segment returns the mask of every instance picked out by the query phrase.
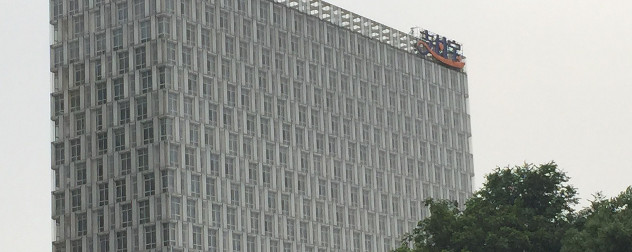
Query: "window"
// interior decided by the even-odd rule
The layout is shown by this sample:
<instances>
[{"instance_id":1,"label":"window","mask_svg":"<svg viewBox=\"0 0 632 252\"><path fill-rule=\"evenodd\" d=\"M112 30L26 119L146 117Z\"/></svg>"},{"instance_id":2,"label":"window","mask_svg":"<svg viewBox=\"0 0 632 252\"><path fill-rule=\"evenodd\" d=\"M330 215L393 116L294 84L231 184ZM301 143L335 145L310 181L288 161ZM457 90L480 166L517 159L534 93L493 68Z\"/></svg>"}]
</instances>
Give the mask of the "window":
<instances>
[{"instance_id":1,"label":"window","mask_svg":"<svg viewBox=\"0 0 632 252\"><path fill-rule=\"evenodd\" d=\"M149 222L150 218L150 210L149 201L147 200L143 201L139 201L138 203L139 221L140 224L144 224Z\"/></svg>"},{"instance_id":2,"label":"window","mask_svg":"<svg viewBox=\"0 0 632 252\"><path fill-rule=\"evenodd\" d=\"M221 65L222 77L222 78L226 80L231 80L232 74L231 70L232 66L232 64L230 60L226 59L222 59Z\"/></svg>"},{"instance_id":3,"label":"window","mask_svg":"<svg viewBox=\"0 0 632 252\"><path fill-rule=\"evenodd\" d=\"M150 37L150 21L142 21L144 22L140 22L140 28L139 26L140 32L140 39L141 43L143 43L149 41ZM142 0L143 2L145 1L143 0Z\"/></svg>"},{"instance_id":4,"label":"window","mask_svg":"<svg viewBox=\"0 0 632 252\"><path fill-rule=\"evenodd\" d=\"M114 97L114 100L119 100L123 98L124 96L124 85L123 80L122 78L118 78L113 80ZM103 101L105 102L105 97Z\"/></svg>"},{"instance_id":5,"label":"window","mask_svg":"<svg viewBox=\"0 0 632 252\"><path fill-rule=\"evenodd\" d=\"M254 195L254 188L250 186L247 186L245 192L245 196L246 206L250 208L254 208L255 204Z\"/></svg>"},{"instance_id":6,"label":"window","mask_svg":"<svg viewBox=\"0 0 632 252\"><path fill-rule=\"evenodd\" d=\"M270 126L269 119L260 118L260 123L261 137L265 139L268 139L270 135Z\"/></svg>"},{"instance_id":7,"label":"window","mask_svg":"<svg viewBox=\"0 0 632 252\"><path fill-rule=\"evenodd\" d=\"M98 238L99 244L98 251L101 252L108 252L110 251L109 246L109 236L107 235L99 235Z\"/></svg>"},{"instance_id":8,"label":"window","mask_svg":"<svg viewBox=\"0 0 632 252\"><path fill-rule=\"evenodd\" d=\"M193 110L194 112L193 103L193 99L189 97L185 97L184 102L184 114L186 118L192 119L193 117Z\"/></svg>"},{"instance_id":9,"label":"window","mask_svg":"<svg viewBox=\"0 0 632 252\"><path fill-rule=\"evenodd\" d=\"M226 96L226 101L228 106L230 106L234 107L236 102L236 87L232 85L228 85L227 87Z\"/></svg>"},{"instance_id":10,"label":"window","mask_svg":"<svg viewBox=\"0 0 632 252\"><path fill-rule=\"evenodd\" d=\"M179 197L172 197L171 199L170 206L171 218L175 220L180 220L181 218L182 209L181 208L181 200L183 200Z\"/></svg>"},{"instance_id":11,"label":"window","mask_svg":"<svg viewBox=\"0 0 632 252\"><path fill-rule=\"evenodd\" d=\"M135 48L134 52L135 54L135 69L141 69L146 67L146 47L144 46L140 46L142 47Z\"/></svg>"},{"instance_id":12,"label":"window","mask_svg":"<svg viewBox=\"0 0 632 252\"><path fill-rule=\"evenodd\" d=\"M225 160L225 177L229 179L234 179L235 177L235 159L231 157L227 157Z\"/></svg>"},{"instance_id":13,"label":"window","mask_svg":"<svg viewBox=\"0 0 632 252\"><path fill-rule=\"evenodd\" d=\"M79 57L79 45L78 41L73 41L75 42L69 42L68 45L68 60L70 61L77 60Z\"/></svg>"},{"instance_id":14,"label":"window","mask_svg":"<svg viewBox=\"0 0 632 252\"><path fill-rule=\"evenodd\" d=\"M241 251L241 243L242 243L241 239L241 235L239 234L233 234L233 251Z\"/></svg>"},{"instance_id":15,"label":"window","mask_svg":"<svg viewBox=\"0 0 632 252\"><path fill-rule=\"evenodd\" d=\"M271 117L273 113L273 100L272 96L266 95L264 97L264 114Z\"/></svg>"},{"instance_id":16,"label":"window","mask_svg":"<svg viewBox=\"0 0 632 252\"><path fill-rule=\"evenodd\" d=\"M99 206L103 206L108 204L109 194L108 185L107 183L103 183L98 185L99 189L99 195L98 202Z\"/></svg>"},{"instance_id":17,"label":"window","mask_svg":"<svg viewBox=\"0 0 632 252\"><path fill-rule=\"evenodd\" d=\"M212 207L212 211L211 216L212 226L217 227L223 226L222 225L222 206L220 205L213 204Z\"/></svg>"},{"instance_id":18,"label":"window","mask_svg":"<svg viewBox=\"0 0 632 252\"><path fill-rule=\"evenodd\" d=\"M206 198L209 199L215 200L216 198L216 185L215 178L209 177L207 177L206 180Z\"/></svg>"},{"instance_id":19,"label":"window","mask_svg":"<svg viewBox=\"0 0 632 252\"><path fill-rule=\"evenodd\" d=\"M145 0L135 0L134 3L134 17L137 19L141 18L145 16Z\"/></svg>"},{"instance_id":20,"label":"window","mask_svg":"<svg viewBox=\"0 0 632 252\"><path fill-rule=\"evenodd\" d=\"M196 204L197 206L197 201L193 199L188 199L187 202L187 221L192 222L196 222L197 216L197 211Z\"/></svg>"},{"instance_id":21,"label":"window","mask_svg":"<svg viewBox=\"0 0 632 252\"><path fill-rule=\"evenodd\" d=\"M119 123L120 125L124 124L129 123L130 119L130 110L129 103L125 102L126 103L119 103Z\"/></svg>"},{"instance_id":22,"label":"window","mask_svg":"<svg viewBox=\"0 0 632 252\"><path fill-rule=\"evenodd\" d=\"M227 218L226 222L228 229L235 230L236 228L237 223L236 216L236 209L231 207L229 207L228 209L227 207L227 212L226 214Z\"/></svg>"},{"instance_id":23,"label":"window","mask_svg":"<svg viewBox=\"0 0 632 252\"><path fill-rule=\"evenodd\" d=\"M118 151L125 149L125 129L117 129L113 131L115 136L114 138L114 142L115 150Z\"/></svg>"},{"instance_id":24,"label":"window","mask_svg":"<svg viewBox=\"0 0 632 252\"><path fill-rule=\"evenodd\" d=\"M103 111L100 109L95 109L94 111L94 115L95 119L94 120L96 125L97 130L103 130Z\"/></svg>"},{"instance_id":25,"label":"window","mask_svg":"<svg viewBox=\"0 0 632 252\"><path fill-rule=\"evenodd\" d=\"M71 160L73 161L80 160L81 156L81 140L79 139L72 139L74 140L70 140L71 152Z\"/></svg>"},{"instance_id":26,"label":"window","mask_svg":"<svg viewBox=\"0 0 632 252\"><path fill-rule=\"evenodd\" d=\"M75 115L75 134L77 135L81 135L85 133L85 114L81 113L79 113Z\"/></svg>"},{"instance_id":27,"label":"window","mask_svg":"<svg viewBox=\"0 0 632 252\"><path fill-rule=\"evenodd\" d=\"M117 54L118 56L118 64L119 74L123 74L129 71L129 53L126 51L122 51ZM142 63L139 53L141 51L138 49L136 49L136 62L138 63Z\"/></svg>"},{"instance_id":28,"label":"window","mask_svg":"<svg viewBox=\"0 0 632 252\"><path fill-rule=\"evenodd\" d=\"M64 55L63 50L63 46L58 46L53 49L54 51L54 62L55 66L59 66L63 61L63 57Z\"/></svg>"},{"instance_id":29,"label":"window","mask_svg":"<svg viewBox=\"0 0 632 252\"><path fill-rule=\"evenodd\" d=\"M217 123L217 105L211 104L209 104L208 115L209 122L214 125L218 124Z\"/></svg>"},{"instance_id":30,"label":"window","mask_svg":"<svg viewBox=\"0 0 632 252\"><path fill-rule=\"evenodd\" d=\"M140 73L141 89L141 93L147 93L151 91L152 89L152 74L151 70L145 70L147 71L143 71Z\"/></svg>"},{"instance_id":31,"label":"window","mask_svg":"<svg viewBox=\"0 0 632 252\"><path fill-rule=\"evenodd\" d=\"M70 111L72 112L80 110L81 105L80 100L80 96L79 91L72 91L69 93L70 99Z\"/></svg>"},{"instance_id":32,"label":"window","mask_svg":"<svg viewBox=\"0 0 632 252\"><path fill-rule=\"evenodd\" d=\"M120 214L121 212L121 226L124 227L130 226L132 221L132 212L131 203L127 203L129 204L124 204L120 205L121 209Z\"/></svg>"},{"instance_id":33,"label":"window","mask_svg":"<svg viewBox=\"0 0 632 252\"><path fill-rule=\"evenodd\" d=\"M227 31L231 30L230 29L229 16L228 12L224 11L221 11L220 14L219 19L219 23L220 29Z\"/></svg>"},{"instance_id":34,"label":"window","mask_svg":"<svg viewBox=\"0 0 632 252\"><path fill-rule=\"evenodd\" d=\"M147 101L146 97L140 97L136 99L136 108L137 120L143 120L147 118Z\"/></svg>"},{"instance_id":35,"label":"window","mask_svg":"<svg viewBox=\"0 0 632 252\"><path fill-rule=\"evenodd\" d=\"M167 53L167 59L169 63L174 64L176 63L176 44L171 42L168 42L167 45L167 50L166 55Z\"/></svg>"},{"instance_id":36,"label":"window","mask_svg":"<svg viewBox=\"0 0 632 252\"><path fill-rule=\"evenodd\" d=\"M198 82L197 75L192 74L194 73L189 73L187 81L187 91L189 95L197 96L199 92L198 89Z\"/></svg>"},{"instance_id":37,"label":"window","mask_svg":"<svg viewBox=\"0 0 632 252\"><path fill-rule=\"evenodd\" d=\"M96 85L96 101L97 105L105 104L106 103L107 95L107 89L105 85L106 84L101 83Z\"/></svg>"},{"instance_id":38,"label":"window","mask_svg":"<svg viewBox=\"0 0 632 252\"><path fill-rule=\"evenodd\" d=\"M86 235L87 233L87 216L84 212L83 214L77 214L76 217L76 225L77 235L79 236Z\"/></svg>"},{"instance_id":39,"label":"window","mask_svg":"<svg viewBox=\"0 0 632 252\"><path fill-rule=\"evenodd\" d=\"M150 121L142 124L143 144L149 144L153 142L154 131L153 126L153 122Z\"/></svg>"},{"instance_id":40,"label":"window","mask_svg":"<svg viewBox=\"0 0 632 252\"><path fill-rule=\"evenodd\" d=\"M217 230L208 228L208 235L207 239L208 243L208 247L210 251L216 251L218 247L218 245Z\"/></svg>"},{"instance_id":41,"label":"window","mask_svg":"<svg viewBox=\"0 0 632 252\"><path fill-rule=\"evenodd\" d=\"M180 146L178 145L173 144L169 146L169 164L172 166L176 166L179 164L180 154Z\"/></svg>"},{"instance_id":42,"label":"window","mask_svg":"<svg viewBox=\"0 0 632 252\"><path fill-rule=\"evenodd\" d=\"M63 15L63 0L53 0L52 5L51 3L52 13L52 17L55 19L61 18Z\"/></svg>"},{"instance_id":43,"label":"window","mask_svg":"<svg viewBox=\"0 0 632 252\"><path fill-rule=\"evenodd\" d=\"M251 114L247 115L246 128L246 133L249 135L255 135L256 131L256 126L255 128L256 123L256 119L254 115L249 115Z\"/></svg>"},{"instance_id":44,"label":"window","mask_svg":"<svg viewBox=\"0 0 632 252\"><path fill-rule=\"evenodd\" d=\"M186 67L190 68L193 66L192 63L192 48L188 47L183 47L182 50L182 64Z\"/></svg>"},{"instance_id":45,"label":"window","mask_svg":"<svg viewBox=\"0 0 632 252\"><path fill-rule=\"evenodd\" d=\"M210 174L214 176L219 176L219 169L220 171L219 164L219 155L215 154L212 154L211 153L209 162Z\"/></svg>"},{"instance_id":46,"label":"window","mask_svg":"<svg viewBox=\"0 0 632 252\"><path fill-rule=\"evenodd\" d=\"M83 64L76 64L74 67L74 84L76 85L80 85L84 83L85 81L85 68Z\"/></svg>"},{"instance_id":47,"label":"window","mask_svg":"<svg viewBox=\"0 0 632 252\"><path fill-rule=\"evenodd\" d=\"M120 179L122 180L117 180L115 181L116 193L116 202L121 202L126 201L126 190L127 192L126 185L126 180L124 179Z\"/></svg>"},{"instance_id":48,"label":"window","mask_svg":"<svg viewBox=\"0 0 632 252\"><path fill-rule=\"evenodd\" d=\"M147 196L154 195L155 193L155 178L154 173L144 174L144 195Z\"/></svg>"},{"instance_id":49,"label":"window","mask_svg":"<svg viewBox=\"0 0 632 252\"><path fill-rule=\"evenodd\" d=\"M202 248L202 227L198 226L193 226L193 238L193 247L196 249L201 250Z\"/></svg>"},{"instance_id":50,"label":"window","mask_svg":"<svg viewBox=\"0 0 632 252\"><path fill-rule=\"evenodd\" d=\"M112 49L115 50L119 50L123 48L123 32L122 28L112 29Z\"/></svg>"},{"instance_id":51,"label":"window","mask_svg":"<svg viewBox=\"0 0 632 252\"><path fill-rule=\"evenodd\" d=\"M80 239L76 240L71 241L71 252L82 252L82 240Z\"/></svg>"},{"instance_id":52,"label":"window","mask_svg":"<svg viewBox=\"0 0 632 252\"><path fill-rule=\"evenodd\" d=\"M161 36L169 37L171 28L170 25L170 19L171 18L162 16L163 17L158 17L157 23L158 31L158 35Z\"/></svg>"},{"instance_id":53,"label":"window","mask_svg":"<svg viewBox=\"0 0 632 252\"><path fill-rule=\"evenodd\" d=\"M266 166L268 165L264 166L263 167L263 173L262 178L264 186L269 187L271 186L271 170L270 166Z\"/></svg>"},{"instance_id":54,"label":"window","mask_svg":"<svg viewBox=\"0 0 632 252\"><path fill-rule=\"evenodd\" d=\"M233 110L228 108L225 108L223 112L223 123L225 128L232 128L233 122Z\"/></svg>"},{"instance_id":55,"label":"window","mask_svg":"<svg viewBox=\"0 0 632 252\"><path fill-rule=\"evenodd\" d=\"M127 230L123 230L123 231L116 232L116 252L127 252Z\"/></svg>"},{"instance_id":56,"label":"window","mask_svg":"<svg viewBox=\"0 0 632 252\"><path fill-rule=\"evenodd\" d=\"M226 36L224 40L224 46L225 54L229 56L233 56L235 53L235 39L232 37Z\"/></svg>"},{"instance_id":57,"label":"window","mask_svg":"<svg viewBox=\"0 0 632 252\"><path fill-rule=\"evenodd\" d=\"M251 212L250 215L250 228L251 232L256 233L260 232L259 227L260 222L259 217L259 213L255 212Z\"/></svg>"},{"instance_id":58,"label":"window","mask_svg":"<svg viewBox=\"0 0 632 252\"><path fill-rule=\"evenodd\" d=\"M129 152L125 152L120 154L121 165L120 167L121 171L121 175L126 175L131 173L131 155Z\"/></svg>"},{"instance_id":59,"label":"window","mask_svg":"<svg viewBox=\"0 0 632 252\"><path fill-rule=\"evenodd\" d=\"M61 94L53 97L54 103L55 116L58 116L64 113L64 99L63 94Z\"/></svg>"},{"instance_id":60,"label":"window","mask_svg":"<svg viewBox=\"0 0 632 252\"><path fill-rule=\"evenodd\" d=\"M96 211L97 228L98 232L103 232L105 229L105 218L103 209L100 209Z\"/></svg>"},{"instance_id":61,"label":"window","mask_svg":"<svg viewBox=\"0 0 632 252\"><path fill-rule=\"evenodd\" d=\"M181 15L184 17L189 17L191 14L191 5L190 0L181 0L181 6L180 11L181 9Z\"/></svg>"},{"instance_id":62,"label":"window","mask_svg":"<svg viewBox=\"0 0 632 252\"><path fill-rule=\"evenodd\" d=\"M176 240L175 242L176 228L176 224L174 223L163 223L162 225L163 231L162 229L163 241L163 246L175 246Z\"/></svg>"},{"instance_id":63,"label":"window","mask_svg":"<svg viewBox=\"0 0 632 252\"><path fill-rule=\"evenodd\" d=\"M228 151L229 149L229 154L234 155L236 155L238 151L238 142L239 142L237 134L231 134L233 133L229 134L229 139L228 144L229 146Z\"/></svg>"},{"instance_id":64,"label":"window","mask_svg":"<svg viewBox=\"0 0 632 252\"><path fill-rule=\"evenodd\" d=\"M266 215L264 219L264 231L267 236L272 236L274 232L273 227L274 229L274 219L272 215Z\"/></svg>"},{"instance_id":65,"label":"window","mask_svg":"<svg viewBox=\"0 0 632 252\"><path fill-rule=\"evenodd\" d=\"M96 42L95 50L97 55L101 54L105 52L106 46L105 39L106 37L104 33L100 33L95 35L95 44ZM100 79L101 77L101 73L99 68L99 72L95 71L96 73L97 79ZM97 61L100 68L100 60L97 60Z\"/></svg>"},{"instance_id":66,"label":"window","mask_svg":"<svg viewBox=\"0 0 632 252\"><path fill-rule=\"evenodd\" d=\"M97 133L97 150L98 154L103 154L107 152L107 140L108 142L107 136L107 132ZM62 151L61 156L63 159L63 148L61 148ZM59 161L59 159L55 159L58 161Z\"/></svg>"},{"instance_id":67,"label":"window","mask_svg":"<svg viewBox=\"0 0 632 252\"><path fill-rule=\"evenodd\" d=\"M151 249L156 247L156 227L153 225L149 225L144 227L145 229L144 235L145 241L145 249Z\"/></svg>"},{"instance_id":68,"label":"window","mask_svg":"<svg viewBox=\"0 0 632 252\"><path fill-rule=\"evenodd\" d=\"M253 145L252 140L253 139L244 137L243 140L243 155L248 158L252 157L253 151Z\"/></svg>"},{"instance_id":69,"label":"window","mask_svg":"<svg viewBox=\"0 0 632 252\"><path fill-rule=\"evenodd\" d=\"M191 170L195 170L196 165L196 161L197 157L196 156L196 152L194 148L190 148L188 147L186 148L185 149L185 165L187 169Z\"/></svg>"},{"instance_id":70,"label":"window","mask_svg":"<svg viewBox=\"0 0 632 252\"><path fill-rule=\"evenodd\" d=\"M117 19L119 23L123 23L127 21L128 14L127 5L127 4L123 2L117 4Z\"/></svg>"},{"instance_id":71,"label":"window","mask_svg":"<svg viewBox=\"0 0 632 252\"><path fill-rule=\"evenodd\" d=\"M240 205L240 186L236 184L234 184L231 186L230 195L232 205Z\"/></svg>"},{"instance_id":72,"label":"window","mask_svg":"<svg viewBox=\"0 0 632 252\"><path fill-rule=\"evenodd\" d=\"M186 23L186 42L190 44L195 44L196 40L196 28L195 24Z\"/></svg>"},{"instance_id":73,"label":"window","mask_svg":"<svg viewBox=\"0 0 632 252\"><path fill-rule=\"evenodd\" d=\"M265 152L266 161L269 163L273 163L275 160L275 145L271 143L267 143L266 145Z\"/></svg>"},{"instance_id":74,"label":"window","mask_svg":"<svg viewBox=\"0 0 632 252\"><path fill-rule=\"evenodd\" d=\"M64 163L65 160L64 145L63 143L59 143L54 145L55 153L55 163L56 165L60 165Z\"/></svg>"}]
</instances>

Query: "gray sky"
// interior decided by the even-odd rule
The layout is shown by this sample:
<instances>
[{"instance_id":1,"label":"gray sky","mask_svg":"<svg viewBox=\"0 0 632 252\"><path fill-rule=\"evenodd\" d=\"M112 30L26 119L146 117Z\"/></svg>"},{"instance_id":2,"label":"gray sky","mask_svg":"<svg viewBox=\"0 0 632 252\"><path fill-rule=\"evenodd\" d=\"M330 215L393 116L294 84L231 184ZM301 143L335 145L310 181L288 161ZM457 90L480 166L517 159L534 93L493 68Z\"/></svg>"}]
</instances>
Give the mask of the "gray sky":
<instances>
[{"instance_id":1,"label":"gray sky","mask_svg":"<svg viewBox=\"0 0 632 252\"><path fill-rule=\"evenodd\" d=\"M571 183L577 187L582 198L589 199L594 192L601 191L613 197L632 183L632 98L632 80L629 76L632 63L632 34L632 2L621 0L604 1L548 0L447 1L409 0L376 1L372 0L330 0L331 3L406 32L412 26L420 26L463 43L467 57L471 108L474 158L477 189L483 181L483 176L497 166L517 165L526 162L539 164L555 160L571 177ZM0 224L0 243L6 251L50 251L50 154L48 18L47 0L0 0L0 179Z\"/></svg>"}]
</instances>

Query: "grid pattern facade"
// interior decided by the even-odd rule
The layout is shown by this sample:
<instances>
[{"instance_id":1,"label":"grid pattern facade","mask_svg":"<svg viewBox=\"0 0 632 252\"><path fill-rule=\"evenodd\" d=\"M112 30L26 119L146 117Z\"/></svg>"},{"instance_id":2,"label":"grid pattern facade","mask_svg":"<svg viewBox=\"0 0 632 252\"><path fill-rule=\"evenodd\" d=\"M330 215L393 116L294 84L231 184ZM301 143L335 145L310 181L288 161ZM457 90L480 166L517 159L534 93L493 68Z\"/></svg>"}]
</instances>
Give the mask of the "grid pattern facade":
<instances>
[{"instance_id":1,"label":"grid pattern facade","mask_svg":"<svg viewBox=\"0 0 632 252\"><path fill-rule=\"evenodd\" d=\"M471 193L472 159L469 143L470 123L467 108L467 79L466 74L285 5L264 0L51 0L51 71L52 167L53 173L52 216L54 228L53 251L271 251L387 251L398 246L400 237L428 214L422 202L429 197L450 199L462 204Z\"/></svg>"}]
</instances>

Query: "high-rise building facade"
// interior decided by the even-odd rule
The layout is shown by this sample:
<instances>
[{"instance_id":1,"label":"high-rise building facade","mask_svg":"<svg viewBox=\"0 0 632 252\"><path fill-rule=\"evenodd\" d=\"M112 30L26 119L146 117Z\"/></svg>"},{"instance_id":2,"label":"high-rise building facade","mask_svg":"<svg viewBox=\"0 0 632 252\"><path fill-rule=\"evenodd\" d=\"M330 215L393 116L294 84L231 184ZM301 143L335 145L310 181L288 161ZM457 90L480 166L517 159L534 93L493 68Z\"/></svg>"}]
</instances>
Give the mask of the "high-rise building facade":
<instances>
[{"instance_id":1,"label":"high-rise building facade","mask_svg":"<svg viewBox=\"0 0 632 252\"><path fill-rule=\"evenodd\" d=\"M423 202L428 197L451 199L462 203L471 193L472 163L466 73L448 64L455 48L445 46L453 41L418 43L419 37L401 32L319 0L50 0L52 92L51 97L53 190L52 194L53 252L92 251L277 251L387 251L398 246L401 236L428 214ZM426 56L420 44L432 51ZM440 48L436 54L429 46Z\"/></svg>"}]
</instances>

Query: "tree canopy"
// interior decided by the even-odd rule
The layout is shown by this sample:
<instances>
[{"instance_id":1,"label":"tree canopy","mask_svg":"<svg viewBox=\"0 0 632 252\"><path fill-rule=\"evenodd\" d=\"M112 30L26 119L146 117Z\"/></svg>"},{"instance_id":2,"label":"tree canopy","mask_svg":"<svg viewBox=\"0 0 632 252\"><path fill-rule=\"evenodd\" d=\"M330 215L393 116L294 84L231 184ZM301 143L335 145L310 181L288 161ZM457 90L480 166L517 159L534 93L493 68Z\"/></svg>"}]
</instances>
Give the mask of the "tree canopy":
<instances>
[{"instance_id":1,"label":"tree canopy","mask_svg":"<svg viewBox=\"0 0 632 252\"><path fill-rule=\"evenodd\" d=\"M430 209L431 216L419 222L418 227L403 239L403 245L396 252L411 251L419 252L431 251L473 251L561 251L564 234L571 227L575 217L572 207L577 201L575 188L568 184L569 178L554 162L537 166L528 164L511 168L496 168L493 173L487 175L483 187L467 200L464 211L459 210L455 204L445 201L426 200L426 204ZM407 245L412 244L412 249Z\"/></svg>"},{"instance_id":2,"label":"tree canopy","mask_svg":"<svg viewBox=\"0 0 632 252\"><path fill-rule=\"evenodd\" d=\"M617 197L612 199L605 199L600 194L592 202L592 206L579 212L577 220L574 226L567 231L563 241L563 246L561 251L565 252L582 251L632 251L632 209L629 208L632 204L632 187L629 187Z\"/></svg>"}]
</instances>

